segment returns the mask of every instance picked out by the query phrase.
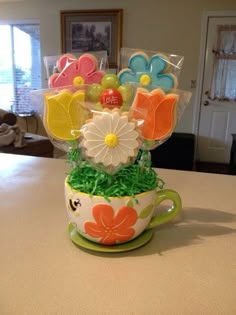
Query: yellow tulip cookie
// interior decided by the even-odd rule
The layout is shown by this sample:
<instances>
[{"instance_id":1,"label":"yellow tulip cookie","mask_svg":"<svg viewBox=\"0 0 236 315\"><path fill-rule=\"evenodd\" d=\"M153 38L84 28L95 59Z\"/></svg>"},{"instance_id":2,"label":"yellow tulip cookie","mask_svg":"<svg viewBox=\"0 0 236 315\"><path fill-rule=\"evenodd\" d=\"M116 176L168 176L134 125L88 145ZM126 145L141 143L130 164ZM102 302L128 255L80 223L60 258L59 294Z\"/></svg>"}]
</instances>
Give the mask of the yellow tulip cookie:
<instances>
[{"instance_id":1,"label":"yellow tulip cookie","mask_svg":"<svg viewBox=\"0 0 236 315\"><path fill-rule=\"evenodd\" d=\"M73 93L68 90L62 90L56 94L49 94L45 95L45 105L44 124L47 131L52 137L58 140L65 141L74 140L80 137L80 128L89 117L89 112L86 108L84 103L85 99L85 92L80 90Z\"/></svg>"}]
</instances>

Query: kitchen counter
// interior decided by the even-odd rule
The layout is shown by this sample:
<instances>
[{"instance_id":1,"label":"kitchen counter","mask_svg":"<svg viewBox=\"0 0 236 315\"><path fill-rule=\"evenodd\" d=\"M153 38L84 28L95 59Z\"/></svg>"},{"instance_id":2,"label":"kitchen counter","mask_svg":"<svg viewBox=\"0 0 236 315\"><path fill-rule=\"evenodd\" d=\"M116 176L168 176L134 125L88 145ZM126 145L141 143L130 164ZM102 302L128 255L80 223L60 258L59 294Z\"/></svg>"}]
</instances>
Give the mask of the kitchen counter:
<instances>
[{"instance_id":1,"label":"kitchen counter","mask_svg":"<svg viewBox=\"0 0 236 315\"><path fill-rule=\"evenodd\" d=\"M0 154L0 247L1 251L0 268L0 314L15 314L20 315L51 314L96 314L175 315L194 314L199 315L236 314L236 176L221 175L163 169L157 169L158 174L166 183L165 187L179 191L184 206L181 214L174 222L156 229L153 237L149 243L135 250L119 253L102 253L91 251L78 247L70 240L67 229L68 221L64 200L64 181L68 167L64 160L5 154Z\"/></svg>"}]
</instances>

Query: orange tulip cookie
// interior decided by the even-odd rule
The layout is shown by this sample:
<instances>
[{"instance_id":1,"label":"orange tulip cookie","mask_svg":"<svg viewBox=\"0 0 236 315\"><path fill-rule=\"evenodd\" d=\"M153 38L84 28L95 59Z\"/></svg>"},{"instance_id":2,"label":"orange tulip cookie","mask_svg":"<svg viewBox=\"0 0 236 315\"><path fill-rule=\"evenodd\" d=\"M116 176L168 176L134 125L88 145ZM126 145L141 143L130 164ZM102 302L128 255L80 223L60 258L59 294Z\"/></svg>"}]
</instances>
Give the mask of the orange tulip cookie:
<instances>
[{"instance_id":1,"label":"orange tulip cookie","mask_svg":"<svg viewBox=\"0 0 236 315\"><path fill-rule=\"evenodd\" d=\"M159 140L164 139L170 136L175 126L176 120L176 107L178 100L178 95L174 94L168 94L166 95L162 89L158 88L150 92L150 93L146 90L142 89L138 89L137 93L132 106L133 112L133 117L137 119L143 119L144 121L141 127L142 134L144 139L149 140Z\"/></svg>"}]
</instances>

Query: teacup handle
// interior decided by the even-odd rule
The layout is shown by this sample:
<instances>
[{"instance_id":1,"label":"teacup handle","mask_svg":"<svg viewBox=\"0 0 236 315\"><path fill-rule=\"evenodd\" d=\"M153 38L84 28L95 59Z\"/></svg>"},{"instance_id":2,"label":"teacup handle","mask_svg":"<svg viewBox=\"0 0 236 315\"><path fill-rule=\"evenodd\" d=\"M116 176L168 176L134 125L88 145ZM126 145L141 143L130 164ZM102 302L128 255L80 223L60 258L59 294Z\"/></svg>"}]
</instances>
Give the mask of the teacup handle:
<instances>
[{"instance_id":1,"label":"teacup handle","mask_svg":"<svg viewBox=\"0 0 236 315\"><path fill-rule=\"evenodd\" d=\"M160 225L168 222L175 218L179 213L182 207L182 203L179 194L175 191L167 189L156 192L154 203L155 206L157 206L165 200L171 200L173 203L172 207L166 210L164 213L154 216L149 223L146 229L150 229Z\"/></svg>"}]
</instances>

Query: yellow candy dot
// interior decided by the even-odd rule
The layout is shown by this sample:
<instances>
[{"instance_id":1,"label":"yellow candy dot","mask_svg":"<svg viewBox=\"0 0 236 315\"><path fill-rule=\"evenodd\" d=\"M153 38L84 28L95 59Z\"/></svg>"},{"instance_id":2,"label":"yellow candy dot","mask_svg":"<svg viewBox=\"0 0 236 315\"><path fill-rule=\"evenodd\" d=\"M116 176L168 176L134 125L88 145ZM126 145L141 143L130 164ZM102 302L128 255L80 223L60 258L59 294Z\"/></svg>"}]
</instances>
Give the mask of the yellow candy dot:
<instances>
[{"instance_id":1,"label":"yellow candy dot","mask_svg":"<svg viewBox=\"0 0 236 315\"><path fill-rule=\"evenodd\" d=\"M145 86L149 85L151 82L151 77L149 75L145 74L143 74L140 78L140 83Z\"/></svg>"},{"instance_id":2,"label":"yellow candy dot","mask_svg":"<svg viewBox=\"0 0 236 315\"><path fill-rule=\"evenodd\" d=\"M110 148L114 148L118 144L119 140L116 134L112 133L108 134L107 134L104 141L106 145Z\"/></svg>"},{"instance_id":3,"label":"yellow candy dot","mask_svg":"<svg viewBox=\"0 0 236 315\"><path fill-rule=\"evenodd\" d=\"M73 80L73 84L76 88L77 87L84 84L85 82L85 80L80 76L78 76L74 78Z\"/></svg>"}]
</instances>

